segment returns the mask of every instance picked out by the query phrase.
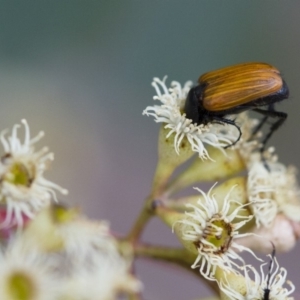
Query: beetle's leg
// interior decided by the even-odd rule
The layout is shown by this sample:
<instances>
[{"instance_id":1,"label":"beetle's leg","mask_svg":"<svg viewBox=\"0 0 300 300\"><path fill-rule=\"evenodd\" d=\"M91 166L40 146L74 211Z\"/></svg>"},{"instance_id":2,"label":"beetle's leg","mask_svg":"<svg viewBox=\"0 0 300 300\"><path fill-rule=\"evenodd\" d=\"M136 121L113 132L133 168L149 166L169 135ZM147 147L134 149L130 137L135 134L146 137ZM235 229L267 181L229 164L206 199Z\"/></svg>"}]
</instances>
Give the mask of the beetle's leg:
<instances>
[{"instance_id":1,"label":"beetle's leg","mask_svg":"<svg viewBox=\"0 0 300 300\"><path fill-rule=\"evenodd\" d=\"M223 147L226 149L230 147L235 145L240 139L242 135L242 133L240 127L236 124L234 120L230 120L224 119L224 123L226 123L236 127L238 129L239 135L237 139L232 143L231 144L226 146L227 147Z\"/></svg>"},{"instance_id":2,"label":"beetle's leg","mask_svg":"<svg viewBox=\"0 0 300 300\"><path fill-rule=\"evenodd\" d=\"M253 131L251 136L249 140L252 140L259 131L263 126L265 124L269 117L269 115L265 115L263 119L260 120L260 122L257 126ZM268 107L268 111L275 111L274 107L274 103L271 103ZM256 111L256 109L254 109L252 110ZM259 110L258 112L260 112Z\"/></svg>"},{"instance_id":3,"label":"beetle's leg","mask_svg":"<svg viewBox=\"0 0 300 300\"><path fill-rule=\"evenodd\" d=\"M268 116L264 116L260 121L258 125L257 125L253 131L251 136L249 140L252 140L259 131L263 126L266 122L268 118Z\"/></svg>"},{"instance_id":4,"label":"beetle's leg","mask_svg":"<svg viewBox=\"0 0 300 300\"><path fill-rule=\"evenodd\" d=\"M224 123L227 124L231 125L237 128L239 132L239 135L237 139L232 143L231 144L224 147L225 149L235 145L240 139L242 135L241 129L240 128L235 122L235 120L226 119L222 117L217 118L219 117L214 116L214 120L213 123L224 124Z\"/></svg>"},{"instance_id":5,"label":"beetle's leg","mask_svg":"<svg viewBox=\"0 0 300 300\"><path fill-rule=\"evenodd\" d=\"M274 122L271 126L269 131L266 135L262 141L262 146L260 150L261 153L264 152L265 148L266 148L266 144L274 132L275 131L283 124L287 117L287 114L283 112L281 112L270 110L255 109L253 110L259 113L260 113L266 117L278 118L278 120Z\"/></svg>"}]
</instances>

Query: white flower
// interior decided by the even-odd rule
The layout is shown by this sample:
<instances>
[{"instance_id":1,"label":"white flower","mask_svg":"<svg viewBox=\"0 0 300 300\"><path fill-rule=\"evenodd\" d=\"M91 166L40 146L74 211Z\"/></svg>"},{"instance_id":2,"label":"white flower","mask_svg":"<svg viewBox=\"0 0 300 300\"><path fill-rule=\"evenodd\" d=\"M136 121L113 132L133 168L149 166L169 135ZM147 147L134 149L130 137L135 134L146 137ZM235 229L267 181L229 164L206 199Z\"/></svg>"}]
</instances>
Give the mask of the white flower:
<instances>
[{"instance_id":1,"label":"white flower","mask_svg":"<svg viewBox=\"0 0 300 300\"><path fill-rule=\"evenodd\" d=\"M109 252L117 247L115 239L110 232L108 223L104 221L92 221L81 214L77 208L67 208L61 205L54 204L38 213L35 218L27 225L23 235L33 244L37 246L41 251L48 252L56 252L66 256L70 259L71 263L79 263L79 264L92 261L101 252Z\"/></svg>"},{"instance_id":2,"label":"white flower","mask_svg":"<svg viewBox=\"0 0 300 300\"><path fill-rule=\"evenodd\" d=\"M116 299L117 295L124 293L133 293L141 291L141 284L130 272L132 261L132 250L131 245L123 244L119 247L117 240L111 234L107 223L103 221L95 222L89 220L78 214L78 210L74 209L66 209L59 205L55 205L40 212L35 219L31 221L22 232L18 240L28 247L24 253L29 256L35 252L30 249L37 249L38 253L34 257L44 258L45 262L42 267L41 273L45 268L55 281L55 291L59 296L48 299L55 300L65 299L72 300L111 300ZM39 298L19 298L28 300L39 300ZM23 255L19 258L24 260ZM0 269L2 267L0 259ZM34 271L34 265L32 267Z\"/></svg>"},{"instance_id":3,"label":"white flower","mask_svg":"<svg viewBox=\"0 0 300 300\"><path fill-rule=\"evenodd\" d=\"M275 218L277 211L277 204L273 199L274 187L272 184L270 174L263 163L264 162L258 161L253 164L249 171L248 176L247 188L248 192L249 201L252 205L251 206L254 216L256 220L256 225L259 227L261 223L264 226L270 226Z\"/></svg>"},{"instance_id":4,"label":"white flower","mask_svg":"<svg viewBox=\"0 0 300 300\"><path fill-rule=\"evenodd\" d=\"M271 174L273 183L275 186L275 199L278 205L279 212L281 212L288 217L288 219L299 222L300 220L300 189L296 178L297 172L296 168L292 166L284 167L282 172L275 172Z\"/></svg>"},{"instance_id":5,"label":"white flower","mask_svg":"<svg viewBox=\"0 0 300 300\"><path fill-rule=\"evenodd\" d=\"M50 300L57 299L57 290L58 282L56 282L56 278L51 273L50 265L44 255L43 255L27 245L21 242L17 239L10 242L6 249L1 249L0 260L0 299L11 300L21 299L40 300Z\"/></svg>"},{"instance_id":6,"label":"white flower","mask_svg":"<svg viewBox=\"0 0 300 300\"><path fill-rule=\"evenodd\" d=\"M46 147L36 152L33 145L43 137L44 133L40 132L36 137L30 139L30 134L29 127L26 121L22 120L25 131L24 139L22 142L18 137L17 132L20 126L19 124L14 125L11 136L5 137L7 130L2 131L0 135L0 139L6 153L2 156L0 166L0 176L1 180L0 191L0 202L4 203L7 207L7 218L1 226L7 226L16 221L18 225L22 225L23 221L22 213L32 219L36 212L49 204L52 198L57 201L55 190L59 191L63 194L67 194L67 191L51 181L46 180L42 175L47 168L49 162L53 160L53 153L49 153Z\"/></svg>"},{"instance_id":7,"label":"white flower","mask_svg":"<svg viewBox=\"0 0 300 300\"><path fill-rule=\"evenodd\" d=\"M63 248L67 255L71 257L74 262L78 263L78 261L83 262L89 261L91 262L95 259L102 253L109 253L116 250L116 243L109 230L109 227L107 223L103 221L92 221L85 218L82 216L72 221L60 224L56 224L56 234L62 238L63 244Z\"/></svg>"},{"instance_id":8,"label":"white flower","mask_svg":"<svg viewBox=\"0 0 300 300\"><path fill-rule=\"evenodd\" d=\"M62 299L77 300L92 300L96 299L103 300L110 300L117 299L117 296L123 293L138 293L141 289L141 283L129 273L129 265L127 261L118 254L116 250L104 255L100 252L97 260L94 260L94 264L91 268L87 268L86 265L78 266L78 268L74 269L71 276L62 281L60 294L62 295Z\"/></svg>"},{"instance_id":9,"label":"white flower","mask_svg":"<svg viewBox=\"0 0 300 300\"><path fill-rule=\"evenodd\" d=\"M265 274L263 269L268 263L261 264L261 274L254 269L254 267L248 265L244 267L245 289L240 290L234 289L228 281L225 284L224 281L220 283L221 290L232 300L260 300L264 299L275 300L293 300L294 298L289 296L295 291L295 287L291 282L286 280L287 275L287 271L283 268L279 268L279 265L275 257L271 257L271 264L266 274ZM254 281L252 281L249 275L249 271L253 271L252 272L254 276ZM289 286L289 290L284 286L285 284ZM276 266L274 267L274 261Z\"/></svg>"},{"instance_id":10,"label":"white flower","mask_svg":"<svg viewBox=\"0 0 300 300\"><path fill-rule=\"evenodd\" d=\"M243 216L239 215L245 205L229 200L230 193L228 193L223 202L223 207L219 207L214 195L211 195L213 186L207 194L199 189L196 189L203 195L203 200L196 203L199 205L187 204L188 208L194 211L186 212L187 218L176 222L174 226L177 235L182 235L182 240L186 242L184 246L198 255L191 268L200 268L200 273L209 280L213 280L217 266L226 272L233 271L233 267L239 267L233 260L238 260L243 263L243 259L235 252L246 250L253 254L251 250L243 246L237 244L236 240L249 234L243 234L239 234L238 230L253 217L251 216ZM240 221L236 220L244 219Z\"/></svg>"},{"instance_id":11,"label":"white flower","mask_svg":"<svg viewBox=\"0 0 300 300\"><path fill-rule=\"evenodd\" d=\"M130 273L130 269L132 261L132 248L124 243L120 248L117 241L111 233L107 222L103 221L93 221L86 218L79 213L78 209L73 208L68 209L60 205L53 205L38 214L34 220L30 222L23 232L23 236L31 245L35 245L42 252L51 258L51 266L56 278L60 278L61 281L59 285L60 289L61 299L76 300L90 300L98 299L100 300L113 299L112 297L120 292L132 292L139 291L141 284Z\"/></svg>"},{"instance_id":12,"label":"white flower","mask_svg":"<svg viewBox=\"0 0 300 300\"><path fill-rule=\"evenodd\" d=\"M141 283L130 274L130 268L132 261L131 248L125 248L124 255L120 254L116 241L109 231L108 223L104 222L92 222L82 217L57 226L58 233L63 237L64 246L63 251L64 255L63 260L69 262L68 268L70 271L69 276L65 278L65 282L62 286L62 291L63 299L78 300L92 300L96 299L107 300L112 300L124 292L135 293L141 291ZM58 267L59 275L63 271L59 265Z\"/></svg>"},{"instance_id":13,"label":"white flower","mask_svg":"<svg viewBox=\"0 0 300 300\"><path fill-rule=\"evenodd\" d=\"M300 190L296 178L296 171L294 167L290 167L286 168L283 164L273 161L263 162L259 159L254 158L252 163L249 168L247 188L248 192L249 201L255 217L257 226L262 225L269 228L272 224L277 214L281 212L287 216L291 220L296 221L300 221ZM269 171L266 167L267 164Z\"/></svg>"},{"instance_id":14,"label":"white flower","mask_svg":"<svg viewBox=\"0 0 300 300\"><path fill-rule=\"evenodd\" d=\"M170 88L168 89L165 82L167 77L163 77L163 81L155 77L151 85L155 88L157 94L154 98L154 100L159 100L161 105L148 106L142 113L148 116L150 115L155 118L155 122L160 123L165 123L164 127L170 130L167 136L167 138L173 134L175 134L174 143L175 150L179 155L179 148L182 140L186 137L190 144L193 151L197 152L201 159L210 159L208 152L205 147L204 144L210 145L224 151L223 148L235 142L238 137L238 131L233 132L230 125L213 123L213 124L202 125L193 124L191 119L186 118L186 115L183 110L185 101L189 91L192 86L192 82L187 82L182 88L180 83L173 81Z\"/></svg>"}]
</instances>

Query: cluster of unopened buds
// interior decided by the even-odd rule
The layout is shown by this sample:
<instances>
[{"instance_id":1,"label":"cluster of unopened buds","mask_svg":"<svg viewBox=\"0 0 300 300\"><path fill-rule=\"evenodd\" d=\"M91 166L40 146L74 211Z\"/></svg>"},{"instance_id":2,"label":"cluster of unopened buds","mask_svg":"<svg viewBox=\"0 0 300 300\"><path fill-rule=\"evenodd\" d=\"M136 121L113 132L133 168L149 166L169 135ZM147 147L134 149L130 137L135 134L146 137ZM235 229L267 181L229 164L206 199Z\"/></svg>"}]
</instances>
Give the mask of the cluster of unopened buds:
<instances>
[{"instance_id":1,"label":"cluster of unopened buds","mask_svg":"<svg viewBox=\"0 0 300 300\"><path fill-rule=\"evenodd\" d=\"M133 268L135 257L145 257L172 263L191 271L215 292L215 299L293 299L294 284L288 280L286 270L279 265L274 252L288 252L294 247L300 235L300 190L296 178L295 167L287 167L278 161L273 148L268 148L262 154L259 139L262 133L255 131L258 121L249 117L246 111L237 115L234 121L243 133L240 138L236 127L220 123L196 124L184 113L184 104L193 83L187 82L183 87L177 82L172 82L170 89L166 85L166 77L162 80L155 78L152 84L155 88L157 105L147 107L142 114L154 117L155 121L161 124L158 140L158 161L151 190L140 213L128 234L122 237L112 234L107 222L90 220L74 208L68 208L58 203L56 193L68 194L66 190L44 178L44 174L54 155L46 148L37 151L33 148L43 135L43 132L31 139L27 122L23 119L24 140L19 138L19 124L13 127L11 134L6 130L2 131L0 138L4 151L0 163L0 184L1 218L0 227L1 243L0 266L0 299L11 300L114 300L121 296L127 299L142 299L143 286ZM141 243L140 238L149 220L156 216L175 233L182 246L178 248ZM241 254L244 250L260 261L261 267L259 271L247 264ZM199 184L208 183L212 186L207 193L199 189ZM268 254L267 259L261 259L261 253ZM180 170L175 177L173 172L181 166Z\"/></svg>"}]
</instances>

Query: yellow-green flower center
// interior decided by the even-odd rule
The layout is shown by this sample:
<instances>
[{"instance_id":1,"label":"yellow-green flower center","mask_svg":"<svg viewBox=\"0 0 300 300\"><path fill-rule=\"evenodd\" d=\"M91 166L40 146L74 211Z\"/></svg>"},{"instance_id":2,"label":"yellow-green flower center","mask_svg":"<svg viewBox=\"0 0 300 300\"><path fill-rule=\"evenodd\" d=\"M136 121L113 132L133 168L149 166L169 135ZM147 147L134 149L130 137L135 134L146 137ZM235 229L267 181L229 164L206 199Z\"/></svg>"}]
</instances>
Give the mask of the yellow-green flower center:
<instances>
[{"instance_id":1,"label":"yellow-green flower center","mask_svg":"<svg viewBox=\"0 0 300 300\"><path fill-rule=\"evenodd\" d=\"M30 187L31 184L34 178L33 173L34 175L33 169L33 167L30 173L30 171L27 166L26 167L23 163L17 162L12 165L7 173L4 178L4 180L16 185L20 185L28 187Z\"/></svg>"},{"instance_id":2,"label":"yellow-green flower center","mask_svg":"<svg viewBox=\"0 0 300 300\"><path fill-rule=\"evenodd\" d=\"M221 219L217 219L217 220L210 221L212 225L210 225L205 229L206 235L205 239L216 247L218 248L218 249L217 253L226 251L228 249L231 239L232 228L230 224Z\"/></svg>"},{"instance_id":3,"label":"yellow-green flower center","mask_svg":"<svg viewBox=\"0 0 300 300\"><path fill-rule=\"evenodd\" d=\"M21 272L16 272L9 277L8 281L7 290L10 297L10 299L17 300L32 300L34 296L35 293L34 286L31 279L25 274Z\"/></svg>"}]
</instances>

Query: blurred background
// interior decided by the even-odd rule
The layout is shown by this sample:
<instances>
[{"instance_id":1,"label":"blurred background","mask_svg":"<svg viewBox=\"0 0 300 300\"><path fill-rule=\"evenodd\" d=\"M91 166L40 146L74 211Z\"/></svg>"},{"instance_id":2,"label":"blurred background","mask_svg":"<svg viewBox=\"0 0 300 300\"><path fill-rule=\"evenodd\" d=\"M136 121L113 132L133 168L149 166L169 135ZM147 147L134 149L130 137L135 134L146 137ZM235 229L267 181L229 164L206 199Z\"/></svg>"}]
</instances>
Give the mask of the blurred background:
<instances>
[{"instance_id":1,"label":"blurred background","mask_svg":"<svg viewBox=\"0 0 300 300\"><path fill-rule=\"evenodd\" d=\"M247 61L261 61L271 63L280 69L290 89L291 98L278 105L279 109L289 114L288 120L271 141L276 148L282 162L300 167L300 142L299 138L300 86L299 82L300 66L300 32L300 1L147 1L74 1L0 1L0 129L9 128L23 118L27 119L34 135L41 129L47 133L40 145L49 145L57 157L47 177L69 189L70 195L62 200L81 207L84 212L93 218L108 219L114 232L127 233L142 206L142 201L149 191L156 162L157 135L159 127L153 120L142 115L143 108L153 103L154 90L151 86L152 77L168 75L169 80L176 80L183 83L188 80L196 81L200 74L221 67ZM145 284L145 299L182 300L209 295L209 291L191 275L178 269L170 272L170 267L141 261L137 265L138 274ZM177 244L175 237L157 221L152 221L143 238L163 244ZM279 263L288 269L288 277L299 287L299 245L291 253L278 255Z\"/></svg>"}]
</instances>

